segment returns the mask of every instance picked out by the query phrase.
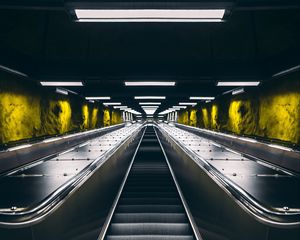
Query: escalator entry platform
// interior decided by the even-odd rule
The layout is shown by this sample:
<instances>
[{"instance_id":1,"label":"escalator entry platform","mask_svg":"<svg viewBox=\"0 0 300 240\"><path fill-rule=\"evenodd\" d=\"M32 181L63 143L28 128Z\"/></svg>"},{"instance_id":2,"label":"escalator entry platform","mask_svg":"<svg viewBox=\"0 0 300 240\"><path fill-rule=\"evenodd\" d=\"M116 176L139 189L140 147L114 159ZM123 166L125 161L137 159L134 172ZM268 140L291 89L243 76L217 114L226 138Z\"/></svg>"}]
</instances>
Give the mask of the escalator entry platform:
<instances>
[{"instance_id":1,"label":"escalator entry platform","mask_svg":"<svg viewBox=\"0 0 300 240\"><path fill-rule=\"evenodd\" d=\"M165 158L153 127L147 126L142 140L122 191L106 233L103 239L110 240L157 240L189 240L196 239L188 217Z\"/></svg>"}]
</instances>

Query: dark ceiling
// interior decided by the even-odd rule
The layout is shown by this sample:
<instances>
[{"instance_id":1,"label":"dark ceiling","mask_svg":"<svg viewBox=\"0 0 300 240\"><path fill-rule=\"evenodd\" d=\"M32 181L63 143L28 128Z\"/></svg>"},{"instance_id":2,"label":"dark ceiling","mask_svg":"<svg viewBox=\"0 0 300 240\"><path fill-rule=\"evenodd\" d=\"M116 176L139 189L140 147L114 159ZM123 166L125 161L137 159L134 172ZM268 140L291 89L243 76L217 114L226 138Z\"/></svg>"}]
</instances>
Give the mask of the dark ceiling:
<instances>
[{"instance_id":1,"label":"dark ceiling","mask_svg":"<svg viewBox=\"0 0 300 240\"><path fill-rule=\"evenodd\" d=\"M273 74L299 64L300 48L300 1L281 0L241 0L231 2L232 6L226 22L220 23L82 23L74 22L70 16L67 5L69 1L49 0L2 0L0 4L0 64L22 72L26 74L35 81L46 80L80 80L85 82L85 87L74 89L84 96L112 96L112 100L119 100L123 103L134 107L133 95L165 95L167 99L161 110L168 106L176 104L181 100L187 100L189 96L216 96L229 89L214 86L217 80L249 80L272 81ZM162 88L154 87L150 88L124 87L124 80L175 80L178 84L172 88ZM221 1L209 1L212 7ZM87 4L86 1L76 1L80 4Z\"/></svg>"}]
</instances>

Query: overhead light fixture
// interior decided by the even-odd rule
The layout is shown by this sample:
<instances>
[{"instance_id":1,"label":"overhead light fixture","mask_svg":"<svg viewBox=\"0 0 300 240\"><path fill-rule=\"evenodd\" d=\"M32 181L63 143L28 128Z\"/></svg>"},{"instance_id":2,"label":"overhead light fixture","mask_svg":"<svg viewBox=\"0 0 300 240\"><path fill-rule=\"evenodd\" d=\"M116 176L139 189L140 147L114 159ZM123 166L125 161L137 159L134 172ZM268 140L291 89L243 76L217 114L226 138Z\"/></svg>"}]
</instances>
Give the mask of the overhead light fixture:
<instances>
[{"instance_id":1,"label":"overhead light fixture","mask_svg":"<svg viewBox=\"0 0 300 240\"><path fill-rule=\"evenodd\" d=\"M135 96L134 99L143 100L163 100L167 98L164 96Z\"/></svg>"},{"instance_id":2,"label":"overhead light fixture","mask_svg":"<svg viewBox=\"0 0 300 240\"><path fill-rule=\"evenodd\" d=\"M232 81L228 82L226 81L222 82L224 81L219 81L218 83L217 81L217 86L257 86L261 83L258 81L251 81L235 82Z\"/></svg>"},{"instance_id":3,"label":"overhead light fixture","mask_svg":"<svg viewBox=\"0 0 300 240\"><path fill-rule=\"evenodd\" d=\"M197 105L197 103L195 102L180 102L179 105L193 106Z\"/></svg>"},{"instance_id":4,"label":"overhead light fixture","mask_svg":"<svg viewBox=\"0 0 300 240\"><path fill-rule=\"evenodd\" d=\"M289 73L295 72L296 71L300 69L300 65L299 65L292 67L286 70L281 71L271 76L273 77L277 77L285 75Z\"/></svg>"},{"instance_id":5,"label":"overhead light fixture","mask_svg":"<svg viewBox=\"0 0 300 240\"><path fill-rule=\"evenodd\" d=\"M112 98L110 97L85 97L86 100L109 100Z\"/></svg>"},{"instance_id":6,"label":"overhead light fixture","mask_svg":"<svg viewBox=\"0 0 300 240\"><path fill-rule=\"evenodd\" d=\"M75 9L75 13L77 18L79 22L221 22L225 12L225 9Z\"/></svg>"},{"instance_id":7,"label":"overhead light fixture","mask_svg":"<svg viewBox=\"0 0 300 240\"><path fill-rule=\"evenodd\" d=\"M51 81L42 81L39 83L43 86L83 86L83 83L79 81L73 82L67 82Z\"/></svg>"},{"instance_id":8,"label":"overhead light fixture","mask_svg":"<svg viewBox=\"0 0 300 240\"><path fill-rule=\"evenodd\" d=\"M68 91L64 89L60 88L56 88L56 93L58 93L64 95L68 95Z\"/></svg>"},{"instance_id":9,"label":"overhead light fixture","mask_svg":"<svg viewBox=\"0 0 300 240\"><path fill-rule=\"evenodd\" d=\"M121 103L119 102L106 102L102 104L108 106L121 105Z\"/></svg>"},{"instance_id":10,"label":"overhead light fixture","mask_svg":"<svg viewBox=\"0 0 300 240\"><path fill-rule=\"evenodd\" d=\"M129 81L131 82L126 81L125 84L125 86L175 86L176 82L172 81L168 82L170 81Z\"/></svg>"},{"instance_id":11,"label":"overhead light fixture","mask_svg":"<svg viewBox=\"0 0 300 240\"><path fill-rule=\"evenodd\" d=\"M214 97L191 97L188 99L193 100L213 100L216 98Z\"/></svg>"},{"instance_id":12,"label":"overhead light fixture","mask_svg":"<svg viewBox=\"0 0 300 240\"><path fill-rule=\"evenodd\" d=\"M122 105L124 106L120 105L122 106L114 106L115 109L124 109L122 108L126 109L129 107Z\"/></svg>"},{"instance_id":13,"label":"overhead light fixture","mask_svg":"<svg viewBox=\"0 0 300 240\"><path fill-rule=\"evenodd\" d=\"M29 76L26 74L21 72L5 66L1 65L0 66L0 70L2 70L6 72L7 72L23 77L27 78Z\"/></svg>"},{"instance_id":14,"label":"overhead light fixture","mask_svg":"<svg viewBox=\"0 0 300 240\"><path fill-rule=\"evenodd\" d=\"M159 102L139 102L140 105L161 105L161 103Z\"/></svg>"},{"instance_id":15,"label":"overhead light fixture","mask_svg":"<svg viewBox=\"0 0 300 240\"><path fill-rule=\"evenodd\" d=\"M239 88L237 89L236 89L232 91L232 95L235 95L240 94L245 92L244 89L245 88Z\"/></svg>"}]
</instances>

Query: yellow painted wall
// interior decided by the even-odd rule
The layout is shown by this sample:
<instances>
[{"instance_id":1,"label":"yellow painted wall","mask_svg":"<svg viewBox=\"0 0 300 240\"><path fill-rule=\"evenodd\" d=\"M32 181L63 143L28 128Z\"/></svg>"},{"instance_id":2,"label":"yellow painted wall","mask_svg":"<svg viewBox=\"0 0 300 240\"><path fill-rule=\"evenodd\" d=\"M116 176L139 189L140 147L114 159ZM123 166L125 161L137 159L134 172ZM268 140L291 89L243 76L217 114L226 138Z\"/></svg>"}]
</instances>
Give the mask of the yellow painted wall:
<instances>
[{"instance_id":1,"label":"yellow painted wall","mask_svg":"<svg viewBox=\"0 0 300 240\"><path fill-rule=\"evenodd\" d=\"M20 139L24 139L39 135L39 130L41 127L41 121L40 114L41 116L40 99L38 96L27 96L19 93L7 92L0 92L0 144L1 142L5 143L11 141L15 141Z\"/></svg>"}]
</instances>

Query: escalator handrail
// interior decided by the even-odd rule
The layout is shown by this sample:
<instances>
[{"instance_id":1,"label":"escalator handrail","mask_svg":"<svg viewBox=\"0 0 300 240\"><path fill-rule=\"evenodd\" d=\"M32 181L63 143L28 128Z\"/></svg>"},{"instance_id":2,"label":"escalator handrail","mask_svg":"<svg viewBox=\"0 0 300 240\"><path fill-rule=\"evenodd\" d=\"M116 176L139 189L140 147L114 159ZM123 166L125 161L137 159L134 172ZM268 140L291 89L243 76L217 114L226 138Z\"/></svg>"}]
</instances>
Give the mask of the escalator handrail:
<instances>
[{"instance_id":1,"label":"escalator handrail","mask_svg":"<svg viewBox=\"0 0 300 240\"><path fill-rule=\"evenodd\" d=\"M290 227L300 226L300 210L295 212L284 212L269 208L263 205L248 193L228 178L222 174L206 160L197 155L176 139L161 127L162 126L157 125L159 130L164 133L186 154L208 175L235 201L248 213L249 213L254 217L261 222L268 224L272 226L277 226L289 228Z\"/></svg>"},{"instance_id":2,"label":"escalator handrail","mask_svg":"<svg viewBox=\"0 0 300 240\"><path fill-rule=\"evenodd\" d=\"M19 227L30 226L39 222L43 220L56 209L61 205L85 182L89 179L94 172L98 169L112 156L126 143L128 142L136 136L143 126L141 125L133 132L129 135L122 141L102 155L95 159L92 163L87 166L77 174L62 185L44 199L43 201L33 208L25 209L20 209L20 211L15 211L12 209L0 209L0 226L4 226L8 228L14 228Z\"/></svg>"}]
</instances>

